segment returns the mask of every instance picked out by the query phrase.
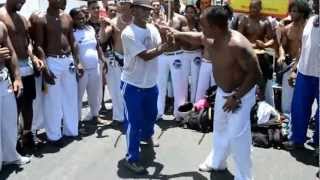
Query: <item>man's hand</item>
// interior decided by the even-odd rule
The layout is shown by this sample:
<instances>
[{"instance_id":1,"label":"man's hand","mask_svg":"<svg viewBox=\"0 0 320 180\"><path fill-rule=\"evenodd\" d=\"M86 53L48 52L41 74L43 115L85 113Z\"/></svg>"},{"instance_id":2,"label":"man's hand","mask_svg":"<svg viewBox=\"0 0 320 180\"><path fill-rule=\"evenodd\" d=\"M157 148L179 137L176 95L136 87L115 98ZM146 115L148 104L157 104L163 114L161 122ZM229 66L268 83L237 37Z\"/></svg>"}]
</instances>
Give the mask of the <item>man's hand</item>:
<instances>
[{"instance_id":1,"label":"man's hand","mask_svg":"<svg viewBox=\"0 0 320 180\"><path fill-rule=\"evenodd\" d=\"M80 79L84 74L84 68L82 64L80 63L78 64L76 70L77 68L77 73Z\"/></svg>"},{"instance_id":2,"label":"man's hand","mask_svg":"<svg viewBox=\"0 0 320 180\"><path fill-rule=\"evenodd\" d=\"M297 76L296 72L291 72L290 76L289 77L288 82L289 86L294 87L295 85L295 83Z\"/></svg>"},{"instance_id":3,"label":"man's hand","mask_svg":"<svg viewBox=\"0 0 320 180\"><path fill-rule=\"evenodd\" d=\"M23 91L23 85L21 80L19 79L18 79L14 81L13 84L13 91L15 92L16 96L16 97L20 97L22 95Z\"/></svg>"},{"instance_id":4,"label":"man's hand","mask_svg":"<svg viewBox=\"0 0 320 180\"><path fill-rule=\"evenodd\" d=\"M267 48L266 47L264 42L260 40L256 40L256 44L255 42L257 48L263 49Z\"/></svg>"},{"instance_id":5,"label":"man's hand","mask_svg":"<svg viewBox=\"0 0 320 180\"><path fill-rule=\"evenodd\" d=\"M10 50L6 47L2 47L1 49L0 47L0 62L5 62L5 61L10 59L11 58L11 54Z\"/></svg>"},{"instance_id":6,"label":"man's hand","mask_svg":"<svg viewBox=\"0 0 320 180\"><path fill-rule=\"evenodd\" d=\"M240 109L241 101L236 99L233 95L224 97L226 100L226 101L223 107L224 112L230 112L234 113L239 107Z\"/></svg>"},{"instance_id":7,"label":"man's hand","mask_svg":"<svg viewBox=\"0 0 320 180\"><path fill-rule=\"evenodd\" d=\"M43 61L38 58L35 56L34 55L32 62L33 60L33 62L35 66L38 71L42 71L44 69L44 65Z\"/></svg>"},{"instance_id":8,"label":"man's hand","mask_svg":"<svg viewBox=\"0 0 320 180\"><path fill-rule=\"evenodd\" d=\"M284 64L285 60L285 57L279 57L277 61L278 65L280 65L280 66Z\"/></svg>"},{"instance_id":9,"label":"man's hand","mask_svg":"<svg viewBox=\"0 0 320 180\"><path fill-rule=\"evenodd\" d=\"M167 34L168 31L171 32L177 31L173 28L172 28L169 26L163 23L157 23L159 24L154 24L158 29L161 35L162 34Z\"/></svg>"},{"instance_id":10,"label":"man's hand","mask_svg":"<svg viewBox=\"0 0 320 180\"><path fill-rule=\"evenodd\" d=\"M111 19L110 19L106 17L102 17L101 19L100 17L100 24L102 28L104 28L111 25Z\"/></svg>"}]
</instances>

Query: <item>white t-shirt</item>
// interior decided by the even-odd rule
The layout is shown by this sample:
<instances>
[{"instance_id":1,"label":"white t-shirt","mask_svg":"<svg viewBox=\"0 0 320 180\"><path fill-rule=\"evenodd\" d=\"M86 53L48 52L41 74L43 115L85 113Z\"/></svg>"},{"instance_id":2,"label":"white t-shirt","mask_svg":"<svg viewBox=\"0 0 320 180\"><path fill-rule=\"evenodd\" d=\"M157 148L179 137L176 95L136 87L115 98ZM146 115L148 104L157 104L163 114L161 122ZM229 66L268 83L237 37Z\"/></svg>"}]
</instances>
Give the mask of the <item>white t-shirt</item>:
<instances>
[{"instance_id":1,"label":"white t-shirt","mask_svg":"<svg viewBox=\"0 0 320 180\"><path fill-rule=\"evenodd\" d=\"M89 69L96 68L99 62L99 59L97 49L97 45L96 34L94 28L90 26L87 26L83 29L76 29L78 30L74 31L74 35L75 39L78 44L79 48L80 61L84 67L85 69Z\"/></svg>"},{"instance_id":2,"label":"white t-shirt","mask_svg":"<svg viewBox=\"0 0 320 180\"><path fill-rule=\"evenodd\" d=\"M124 65L121 80L137 87L142 88L150 88L156 85L157 83L158 70L158 66L157 57L149 61L145 61L136 55L146 50L152 49L158 46L161 42L161 38L157 28L151 24L147 24L146 28L141 28L134 24L131 24L124 29L121 36L123 46L124 54Z\"/></svg>"},{"instance_id":3,"label":"white t-shirt","mask_svg":"<svg viewBox=\"0 0 320 180\"><path fill-rule=\"evenodd\" d=\"M318 16L312 16L308 21L304 29L302 38L302 42L301 53L298 65L298 71L304 75L318 77L320 77L320 27L314 27L313 23L315 19Z\"/></svg>"}]
</instances>

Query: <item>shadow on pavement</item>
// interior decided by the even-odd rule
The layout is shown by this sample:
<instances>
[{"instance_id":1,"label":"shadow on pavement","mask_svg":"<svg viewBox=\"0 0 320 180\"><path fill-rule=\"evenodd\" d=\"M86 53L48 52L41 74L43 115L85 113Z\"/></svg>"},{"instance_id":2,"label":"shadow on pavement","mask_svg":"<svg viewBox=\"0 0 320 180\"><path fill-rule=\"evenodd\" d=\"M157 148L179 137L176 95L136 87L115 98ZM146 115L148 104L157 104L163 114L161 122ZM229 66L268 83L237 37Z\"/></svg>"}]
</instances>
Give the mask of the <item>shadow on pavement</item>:
<instances>
[{"instance_id":1,"label":"shadow on pavement","mask_svg":"<svg viewBox=\"0 0 320 180\"><path fill-rule=\"evenodd\" d=\"M147 170L146 174L140 175L135 174L126 169L124 165L125 159L120 160L118 163L118 176L123 179L156 179L167 180L171 179L182 178L184 177L189 179L191 178L195 180L207 180L207 178L198 172L185 172L169 175L161 174L162 169L163 171L164 165L162 164L154 161L156 157L156 152L155 154L154 148L147 145L143 145L142 147L141 145L141 160L140 162ZM152 171L152 173L150 169L154 170Z\"/></svg>"},{"instance_id":2,"label":"shadow on pavement","mask_svg":"<svg viewBox=\"0 0 320 180\"><path fill-rule=\"evenodd\" d=\"M290 153L297 161L307 165L311 165L312 166L317 167L319 166L318 162L319 163L314 151L309 149L298 149L290 151Z\"/></svg>"},{"instance_id":3,"label":"shadow on pavement","mask_svg":"<svg viewBox=\"0 0 320 180\"><path fill-rule=\"evenodd\" d=\"M226 171L218 172L212 172L210 175L210 180L234 180L234 177L228 169Z\"/></svg>"},{"instance_id":4,"label":"shadow on pavement","mask_svg":"<svg viewBox=\"0 0 320 180\"><path fill-rule=\"evenodd\" d=\"M157 138L158 141L166 131L172 128L176 128L180 126L179 125L176 121L172 120L164 120L162 119L156 122L156 124L160 129L161 131L158 137Z\"/></svg>"},{"instance_id":5,"label":"shadow on pavement","mask_svg":"<svg viewBox=\"0 0 320 180\"><path fill-rule=\"evenodd\" d=\"M11 176L9 175L13 173L17 174L22 171L23 171L23 168L17 165L6 165L8 166L3 166L1 171L0 174L0 178L1 180L5 180L9 178L7 177Z\"/></svg>"}]
</instances>

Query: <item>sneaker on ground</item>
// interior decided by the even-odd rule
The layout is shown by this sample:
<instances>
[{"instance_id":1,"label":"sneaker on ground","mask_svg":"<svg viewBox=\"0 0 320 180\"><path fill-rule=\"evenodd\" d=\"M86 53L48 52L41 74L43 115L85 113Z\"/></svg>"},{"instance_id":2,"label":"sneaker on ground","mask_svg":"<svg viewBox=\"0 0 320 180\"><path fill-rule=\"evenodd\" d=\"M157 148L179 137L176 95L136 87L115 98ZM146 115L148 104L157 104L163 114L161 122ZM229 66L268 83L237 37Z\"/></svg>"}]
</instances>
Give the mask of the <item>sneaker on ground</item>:
<instances>
[{"instance_id":1,"label":"sneaker on ground","mask_svg":"<svg viewBox=\"0 0 320 180\"><path fill-rule=\"evenodd\" d=\"M134 173L138 174L142 174L146 173L146 169L142 166L135 162L129 162L126 160L125 159L125 164L124 164L126 168L127 168Z\"/></svg>"},{"instance_id":2,"label":"sneaker on ground","mask_svg":"<svg viewBox=\"0 0 320 180\"><path fill-rule=\"evenodd\" d=\"M23 156L20 156L18 160L11 162L5 162L2 164L7 165L23 165L27 164L31 162L31 158Z\"/></svg>"}]
</instances>

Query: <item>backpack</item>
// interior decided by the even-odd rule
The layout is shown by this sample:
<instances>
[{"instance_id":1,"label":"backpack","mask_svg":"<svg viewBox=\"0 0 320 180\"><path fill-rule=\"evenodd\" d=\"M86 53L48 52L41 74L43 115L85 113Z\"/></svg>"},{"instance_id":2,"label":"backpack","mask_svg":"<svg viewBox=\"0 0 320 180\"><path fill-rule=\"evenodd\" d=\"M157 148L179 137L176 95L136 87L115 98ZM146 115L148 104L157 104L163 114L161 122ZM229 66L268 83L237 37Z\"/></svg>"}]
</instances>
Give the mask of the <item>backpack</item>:
<instances>
[{"instance_id":1,"label":"backpack","mask_svg":"<svg viewBox=\"0 0 320 180\"><path fill-rule=\"evenodd\" d=\"M251 115L252 137L253 145L257 147L268 148L272 147L276 147L277 148L282 147L282 143L285 139L285 136L283 134L283 130L281 122L279 118L280 118L280 114L272 107L264 102L258 102L252 107L250 115ZM258 111L262 111L261 110L267 111L265 114L261 113L259 114L265 115L268 113L270 114L269 119L268 121L261 121L261 117L258 116Z\"/></svg>"},{"instance_id":2,"label":"backpack","mask_svg":"<svg viewBox=\"0 0 320 180\"><path fill-rule=\"evenodd\" d=\"M193 108L190 113L184 117L179 126L183 126L185 128L191 129L205 133L212 132L213 130L213 115L214 111L213 110L215 95L217 87L213 86L208 89L206 93L205 99L209 105L208 106L204 106L203 108L198 110L198 111ZM181 109L183 109L183 106L181 106ZM190 104L186 104L187 106Z\"/></svg>"}]
</instances>

